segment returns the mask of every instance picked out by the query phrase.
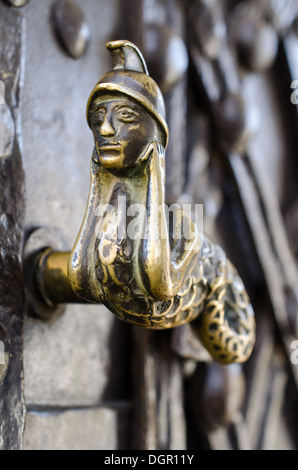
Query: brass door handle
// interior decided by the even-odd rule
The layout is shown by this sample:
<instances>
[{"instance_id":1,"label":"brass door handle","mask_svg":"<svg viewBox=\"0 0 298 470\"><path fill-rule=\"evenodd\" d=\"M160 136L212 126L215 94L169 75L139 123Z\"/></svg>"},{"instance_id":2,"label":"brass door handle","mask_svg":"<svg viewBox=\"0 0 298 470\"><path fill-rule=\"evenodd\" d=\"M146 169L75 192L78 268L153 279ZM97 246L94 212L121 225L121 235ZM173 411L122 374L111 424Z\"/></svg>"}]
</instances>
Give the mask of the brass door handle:
<instances>
[{"instance_id":1,"label":"brass door handle","mask_svg":"<svg viewBox=\"0 0 298 470\"><path fill-rule=\"evenodd\" d=\"M113 58L113 70L102 76L90 94L87 107L87 120L93 134L95 143L91 163L91 185L85 216L72 251L56 251L49 247L39 251L34 260L34 276L39 289L39 294L47 305L64 304L70 302L83 302L102 303L119 318L130 323L153 329L171 328L188 322L206 348L215 359L223 363L242 362L249 358L255 339L255 326L253 310L242 282L220 247L211 243L197 228L189 215L176 205L172 207L169 216L165 198L165 151L168 141L168 129L165 119L165 108L162 95L157 85L149 75L143 56L133 43L126 41L116 41L106 44Z\"/></svg>"}]
</instances>

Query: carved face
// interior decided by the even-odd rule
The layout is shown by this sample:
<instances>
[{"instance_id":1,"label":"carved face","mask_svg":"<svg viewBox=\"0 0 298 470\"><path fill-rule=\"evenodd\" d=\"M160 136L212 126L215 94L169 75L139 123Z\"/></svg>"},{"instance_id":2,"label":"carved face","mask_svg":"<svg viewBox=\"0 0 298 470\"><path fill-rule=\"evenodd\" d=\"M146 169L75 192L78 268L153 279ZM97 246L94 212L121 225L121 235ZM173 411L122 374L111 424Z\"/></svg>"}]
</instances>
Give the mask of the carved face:
<instances>
[{"instance_id":1,"label":"carved face","mask_svg":"<svg viewBox=\"0 0 298 470\"><path fill-rule=\"evenodd\" d=\"M160 140L159 133L156 122L149 114L144 107L132 99L124 97L116 97L105 95L100 97L95 101L91 115L91 127L94 136L96 149L99 161L107 170L122 172L127 169L135 168L138 158L144 154L148 145L155 140Z\"/></svg>"}]
</instances>

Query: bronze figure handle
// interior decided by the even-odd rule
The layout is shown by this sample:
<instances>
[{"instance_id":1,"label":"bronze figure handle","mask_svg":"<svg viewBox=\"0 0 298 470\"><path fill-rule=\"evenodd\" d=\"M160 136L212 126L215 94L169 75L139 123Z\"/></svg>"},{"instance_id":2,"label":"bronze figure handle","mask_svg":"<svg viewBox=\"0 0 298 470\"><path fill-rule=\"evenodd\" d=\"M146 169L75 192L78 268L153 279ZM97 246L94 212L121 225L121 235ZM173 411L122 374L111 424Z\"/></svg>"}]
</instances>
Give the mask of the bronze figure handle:
<instances>
[{"instance_id":1,"label":"bronze figure handle","mask_svg":"<svg viewBox=\"0 0 298 470\"><path fill-rule=\"evenodd\" d=\"M197 228L190 215L177 205L170 208L165 204L165 152L168 141L168 129L165 119L165 108L163 98L158 86L148 74L144 58L136 46L128 41L116 41L106 44L113 57L113 70L104 75L95 86L90 96L87 107L87 120L93 134L95 143L91 161L91 185L85 216L72 252L60 252L48 247L40 251L35 259L34 274L40 297L50 306L72 302L102 303L119 318L130 323L153 329L167 329L189 322L193 330L213 358L223 363L240 362L246 361L250 355L255 341L255 328L254 313L242 281L220 247L210 242Z\"/></svg>"}]
</instances>

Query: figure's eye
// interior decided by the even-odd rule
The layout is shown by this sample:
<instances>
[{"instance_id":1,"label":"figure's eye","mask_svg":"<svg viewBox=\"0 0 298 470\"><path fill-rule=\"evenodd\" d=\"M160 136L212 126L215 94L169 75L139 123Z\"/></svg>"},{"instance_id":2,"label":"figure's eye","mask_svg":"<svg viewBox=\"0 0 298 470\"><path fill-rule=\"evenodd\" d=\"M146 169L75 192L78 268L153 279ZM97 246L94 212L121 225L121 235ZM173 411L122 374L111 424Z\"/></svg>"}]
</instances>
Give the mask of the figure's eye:
<instances>
[{"instance_id":1,"label":"figure's eye","mask_svg":"<svg viewBox=\"0 0 298 470\"><path fill-rule=\"evenodd\" d=\"M118 118L122 121L127 122L136 122L138 118L139 115L138 112L131 108L126 106L124 107L120 107L117 111Z\"/></svg>"},{"instance_id":2,"label":"figure's eye","mask_svg":"<svg viewBox=\"0 0 298 470\"><path fill-rule=\"evenodd\" d=\"M106 113L106 112L105 108L101 107L97 109L96 112L97 119L101 122L104 120Z\"/></svg>"},{"instance_id":3,"label":"figure's eye","mask_svg":"<svg viewBox=\"0 0 298 470\"><path fill-rule=\"evenodd\" d=\"M91 119L92 123L96 125L100 124L104 121L106 113L106 111L104 107L98 107L100 108L96 108L92 113Z\"/></svg>"}]
</instances>

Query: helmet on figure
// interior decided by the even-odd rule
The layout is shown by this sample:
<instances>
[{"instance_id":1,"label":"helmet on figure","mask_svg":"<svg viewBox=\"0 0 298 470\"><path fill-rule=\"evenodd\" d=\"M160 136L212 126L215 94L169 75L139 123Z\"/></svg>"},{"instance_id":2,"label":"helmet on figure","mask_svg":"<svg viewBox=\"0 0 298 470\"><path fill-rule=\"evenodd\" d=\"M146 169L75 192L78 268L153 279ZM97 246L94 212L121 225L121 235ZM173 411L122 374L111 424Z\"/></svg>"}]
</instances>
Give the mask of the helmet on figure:
<instances>
[{"instance_id":1,"label":"helmet on figure","mask_svg":"<svg viewBox=\"0 0 298 470\"><path fill-rule=\"evenodd\" d=\"M162 94L156 82L149 76L146 64L143 56L139 50L133 43L123 40L109 42L105 45L111 53L113 62L113 70L102 76L95 86L90 95L87 106L87 120L90 127L90 116L94 99L105 93L120 93L132 98L144 106L149 113L155 118L161 128L164 139L162 143L165 149L168 143L168 127L165 120L165 106Z\"/></svg>"}]
</instances>

